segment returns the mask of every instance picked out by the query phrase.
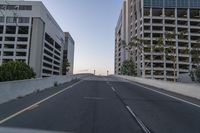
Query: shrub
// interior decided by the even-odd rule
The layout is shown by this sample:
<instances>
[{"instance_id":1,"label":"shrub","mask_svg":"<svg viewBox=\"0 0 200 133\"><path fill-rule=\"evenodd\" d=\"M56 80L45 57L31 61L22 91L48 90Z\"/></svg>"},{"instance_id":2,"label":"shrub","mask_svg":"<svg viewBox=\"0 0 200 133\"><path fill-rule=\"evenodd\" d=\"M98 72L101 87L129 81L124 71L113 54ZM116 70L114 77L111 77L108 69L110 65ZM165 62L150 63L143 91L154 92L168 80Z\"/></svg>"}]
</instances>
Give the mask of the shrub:
<instances>
[{"instance_id":1,"label":"shrub","mask_svg":"<svg viewBox=\"0 0 200 133\"><path fill-rule=\"evenodd\" d=\"M124 75L132 76L136 76L136 67L135 63L131 60L127 60L123 62L121 69L121 74Z\"/></svg>"},{"instance_id":2,"label":"shrub","mask_svg":"<svg viewBox=\"0 0 200 133\"><path fill-rule=\"evenodd\" d=\"M198 67L195 72L197 79L198 82L200 82L200 67Z\"/></svg>"},{"instance_id":3,"label":"shrub","mask_svg":"<svg viewBox=\"0 0 200 133\"><path fill-rule=\"evenodd\" d=\"M10 61L6 63L3 63L0 67L0 82L6 81L21 80L35 78L35 74L32 68L29 67L26 63L19 61Z\"/></svg>"}]
</instances>

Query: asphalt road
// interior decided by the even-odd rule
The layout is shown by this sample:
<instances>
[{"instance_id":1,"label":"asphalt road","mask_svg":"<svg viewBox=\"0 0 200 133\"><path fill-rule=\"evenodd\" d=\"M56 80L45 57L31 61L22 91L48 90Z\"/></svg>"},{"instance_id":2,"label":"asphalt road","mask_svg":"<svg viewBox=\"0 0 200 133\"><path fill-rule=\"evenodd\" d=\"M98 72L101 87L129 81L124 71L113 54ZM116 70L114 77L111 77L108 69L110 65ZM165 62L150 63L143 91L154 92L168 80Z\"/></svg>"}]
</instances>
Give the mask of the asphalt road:
<instances>
[{"instance_id":1,"label":"asphalt road","mask_svg":"<svg viewBox=\"0 0 200 133\"><path fill-rule=\"evenodd\" d=\"M54 131L60 131L76 133L142 133L146 132L157 133L200 133L200 107L189 104L184 102L158 93L147 89L134 83L131 83L110 77L89 77L86 79L81 81L69 83L55 88L48 89L44 91L27 96L23 98L0 105L0 126L7 127L27 128ZM185 98L182 95L181 98Z\"/></svg>"}]
</instances>

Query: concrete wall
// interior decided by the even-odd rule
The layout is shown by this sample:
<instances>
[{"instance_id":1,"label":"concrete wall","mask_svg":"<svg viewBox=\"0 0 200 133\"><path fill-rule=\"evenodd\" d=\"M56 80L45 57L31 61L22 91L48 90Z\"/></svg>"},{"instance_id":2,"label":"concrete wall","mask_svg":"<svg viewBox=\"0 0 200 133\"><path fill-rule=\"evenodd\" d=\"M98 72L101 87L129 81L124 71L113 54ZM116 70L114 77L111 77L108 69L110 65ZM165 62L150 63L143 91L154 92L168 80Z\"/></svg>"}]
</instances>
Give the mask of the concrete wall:
<instances>
[{"instance_id":1,"label":"concrete wall","mask_svg":"<svg viewBox=\"0 0 200 133\"><path fill-rule=\"evenodd\" d=\"M131 81L137 82L140 83L147 85L148 85L159 88L169 91L173 92L187 96L195 98L200 99L200 84L190 83L176 83L164 81L158 80L147 79L135 77L127 76L123 76L115 75L113 76L117 77Z\"/></svg>"},{"instance_id":2,"label":"concrete wall","mask_svg":"<svg viewBox=\"0 0 200 133\"><path fill-rule=\"evenodd\" d=\"M42 74L42 67L43 49L44 33L45 24L44 23L40 18L33 18L32 31L31 38L30 49L29 66L32 68L34 68L34 73L35 71L36 75L37 78L42 77L41 72Z\"/></svg>"},{"instance_id":3,"label":"concrete wall","mask_svg":"<svg viewBox=\"0 0 200 133\"><path fill-rule=\"evenodd\" d=\"M53 87L55 82L56 82L59 84L66 83L64 82L69 82L74 79L77 78L83 78L89 75L86 75L80 74L80 75L62 76L56 76L47 78L39 79L22 80L18 81L2 82L0 84L0 104L4 103L11 100L30 94L38 90L43 90L47 88Z\"/></svg>"}]
</instances>

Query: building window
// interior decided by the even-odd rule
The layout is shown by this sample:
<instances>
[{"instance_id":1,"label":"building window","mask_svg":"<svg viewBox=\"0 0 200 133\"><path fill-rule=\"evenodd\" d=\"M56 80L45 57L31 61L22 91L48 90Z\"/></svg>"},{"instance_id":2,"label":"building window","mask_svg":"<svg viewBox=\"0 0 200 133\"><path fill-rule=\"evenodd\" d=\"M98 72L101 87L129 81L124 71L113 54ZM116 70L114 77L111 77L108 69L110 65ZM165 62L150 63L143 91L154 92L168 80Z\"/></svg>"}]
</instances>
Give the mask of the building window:
<instances>
[{"instance_id":1,"label":"building window","mask_svg":"<svg viewBox=\"0 0 200 133\"><path fill-rule=\"evenodd\" d=\"M13 49L14 48L14 44L4 44L4 48L7 49Z\"/></svg>"},{"instance_id":2,"label":"building window","mask_svg":"<svg viewBox=\"0 0 200 133\"><path fill-rule=\"evenodd\" d=\"M29 27L27 26L19 26L18 33L19 34L28 34L29 31Z\"/></svg>"},{"instance_id":3,"label":"building window","mask_svg":"<svg viewBox=\"0 0 200 133\"><path fill-rule=\"evenodd\" d=\"M26 56L26 52L16 52L16 56Z\"/></svg>"},{"instance_id":4,"label":"building window","mask_svg":"<svg viewBox=\"0 0 200 133\"><path fill-rule=\"evenodd\" d=\"M17 49L27 49L27 45L25 44L17 44Z\"/></svg>"},{"instance_id":5,"label":"building window","mask_svg":"<svg viewBox=\"0 0 200 133\"><path fill-rule=\"evenodd\" d=\"M6 9L6 5L0 5L0 10L5 10Z\"/></svg>"},{"instance_id":6,"label":"building window","mask_svg":"<svg viewBox=\"0 0 200 133\"><path fill-rule=\"evenodd\" d=\"M6 34L16 34L16 26L6 26Z\"/></svg>"},{"instance_id":7,"label":"building window","mask_svg":"<svg viewBox=\"0 0 200 133\"><path fill-rule=\"evenodd\" d=\"M0 34L3 34L3 31L4 27L2 26L0 26Z\"/></svg>"},{"instance_id":8,"label":"building window","mask_svg":"<svg viewBox=\"0 0 200 133\"><path fill-rule=\"evenodd\" d=\"M6 8L8 10L17 10L18 8L18 6L16 5L7 5Z\"/></svg>"},{"instance_id":9,"label":"building window","mask_svg":"<svg viewBox=\"0 0 200 133\"><path fill-rule=\"evenodd\" d=\"M0 37L0 41L2 41L2 37Z\"/></svg>"},{"instance_id":10,"label":"building window","mask_svg":"<svg viewBox=\"0 0 200 133\"><path fill-rule=\"evenodd\" d=\"M29 23L30 20L29 17L20 17L19 16L18 23Z\"/></svg>"},{"instance_id":11,"label":"building window","mask_svg":"<svg viewBox=\"0 0 200 133\"><path fill-rule=\"evenodd\" d=\"M151 0L144 0L144 6L148 6L147 7L151 6Z\"/></svg>"},{"instance_id":12,"label":"building window","mask_svg":"<svg viewBox=\"0 0 200 133\"><path fill-rule=\"evenodd\" d=\"M26 37L19 37L18 36L17 41L22 42L27 42L28 40L28 38Z\"/></svg>"},{"instance_id":13,"label":"building window","mask_svg":"<svg viewBox=\"0 0 200 133\"><path fill-rule=\"evenodd\" d=\"M42 58L46 61L51 62L54 61L50 58L46 56L45 56Z\"/></svg>"},{"instance_id":14,"label":"building window","mask_svg":"<svg viewBox=\"0 0 200 133\"><path fill-rule=\"evenodd\" d=\"M5 37L5 41L15 41L15 37Z\"/></svg>"},{"instance_id":15,"label":"building window","mask_svg":"<svg viewBox=\"0 0 200 133\"><path fill-rule=\"evenodd\" d=\"M54 45L54 41L46 32L45 34L45 40L52 45Z\"/></svg>"},{"instance_id":16,"label":"building window","mask_svg":"<svg viewBox=\"0 0 200 133\"><path fill-rule=\"evenodd\" d=\"M188 0L177 0L177 7L182 8L188 8L189 5Z\"/></svg>"},{"instance_id":17,"label":"building window","mask_svg":"<svg viewBox=\"0 0 200 133\"><path fill-rule=\"evenodd\" d=\"M190 2L190 7L193 8L200 7L200 1L198 0L189 0Z\"/></svg>"},{"instance_id":18,"label":"building window","mask_svg":"<svg viewBox=\"0 0 200 133\"><path fill-rule=\"evenodd\" d=\"M5 18L2 16L0 18L0 23L4 23Z\"/></svg>"},{"instance_id":19,"label":"building window","mask_svg":"<svg viewBox=\"0 0 200 133\"><path fill-rule=\"evenodd\" d=\"M176 0L165 0L165 4L164 2L165 6L166 7L176 7Z\"/></svg>"},{"instance_id":20,"label":"building window","mask_svg":"<svg viewBox=\"0 0 200 133\"><path fill-rule=\"evenodd\" d=\"M6 20L7 23L16 23L17 22L17 18L15 17L7 17Z\"/></svg>"},{"instance_id":21,"label":"building window","mask_svg":"<svg viewBox=\"0 0 200 133\"><path fill-rule=\"evenodd\" d=\"M61 46L56 42L55 43L55 48L60 51L61 50Z\"/></svg>"},{"instance_id":22,"label":"building window","mask_svg":"<svg viewBox=\"0 0 200 133\"><path fill-rule=\"evenodd\" d=\"M8 51L6 51L2 54L5 56L13 56L14 54L15 53Z\"/></svg>"},{"instance_id":23,"label":"building window","mask_svg":"<svg viewBox=\"0 0 200 133\"><path fill-rule=\"evenodd\" d=\"M155 7L163 7L163 0L152 0L152 6Z\"/></svg>"},{"instance_id":24,"label":"building window","mask_svg":"<svg viewBox=\"0 0 200 133\"><path fill-rule=\"evenodd\" d=\"M30 5L20 5L19 8L19 10L32 10L32 6Z\"/></svg>"}]
</instances>

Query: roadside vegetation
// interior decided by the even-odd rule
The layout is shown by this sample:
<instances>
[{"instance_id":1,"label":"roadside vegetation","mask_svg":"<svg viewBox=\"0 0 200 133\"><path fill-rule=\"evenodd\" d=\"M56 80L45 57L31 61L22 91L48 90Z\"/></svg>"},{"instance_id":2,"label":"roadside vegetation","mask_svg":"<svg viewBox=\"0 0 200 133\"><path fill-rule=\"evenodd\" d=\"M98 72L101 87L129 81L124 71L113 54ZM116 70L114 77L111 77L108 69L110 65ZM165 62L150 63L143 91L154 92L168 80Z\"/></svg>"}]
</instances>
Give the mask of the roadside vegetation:
<instances>
[{"instance_id":1,"label":"roadside vegetation","mask_svg":"<svg viewBox=\"0 0 200 133\"><path fill-rule=\"evenodd\" d=\"M20 61L10 61L6 63L3 63L0 67L0 82L8 81L21 80L35 78L35 74L32 68L25 63Z\"/></svg>"},{"instance_id":2,"label":"roadside vegetation","mask_svg":"<svg viewBox=\"0 0 200 133\"><path fill-rule=\"evenodd\" d=\"M135 63L131 60L125 60L122 65L121 69L121 73L122 75L135 76L137 75L136 68L136 67Z\"/></svg>"},{"instance_id":3,"label":"roadside vegetation","mask_svg":"<svg viewBox=\"0 0 200 133\"><path fill-rule=\"evenodd\" d=\"M70 63L69 63L68 59L64 59L62 67L62 74L64 75L68 74L66 73L69 72Z\"/></svg>"}]
</instances>

